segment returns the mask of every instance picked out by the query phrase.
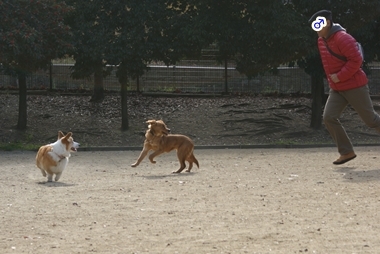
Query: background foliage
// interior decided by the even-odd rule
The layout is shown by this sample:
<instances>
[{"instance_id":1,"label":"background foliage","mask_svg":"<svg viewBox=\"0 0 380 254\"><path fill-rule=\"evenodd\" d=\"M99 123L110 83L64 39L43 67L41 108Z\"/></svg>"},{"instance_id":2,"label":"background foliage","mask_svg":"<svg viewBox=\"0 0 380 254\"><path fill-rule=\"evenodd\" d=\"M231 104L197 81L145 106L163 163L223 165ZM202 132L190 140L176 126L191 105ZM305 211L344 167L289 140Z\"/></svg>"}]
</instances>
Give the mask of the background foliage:
<instances>
[{"instance_id":1,"label":"background foliage","mask_svg":"<svg viewBox=\"0 0 380 254\"><path fill-rule=\"evenodd\" d=\"M123 102L127 100L126 88L129 78L136 79L146 71L149 63L160 62L167 64L174 64L180 59L200 57L202 49L212 44L218 50L217 59L220 63L235 62L238 70L250 77L275 68L280 65L298 63L311 77L311 84L313 88L313 116L312 127L319 128L323 101L323 80L324 76L316 46L316 36L307 21L314 12L321 9L330 9L333 13L334 21L340 23L364 45L366 62L378 60L380 53L380 0L349 0L345 1L331 0L316 1L298 0L289 1L245 0L187 0L181 1L165 0L116 0L111 2L102 0L83 1L69 0L22 0L16 1L0 0L0 12L3 19L0 25L0 59L3 69L11 70L19 75L20 91L20 116L18 128L26 128L26 90L23 82L27 74L48 66L51 60L64 56L73 58L75 62L72 74L74 78L94 78L94 101L101 101L104 97L102 81L110 72L110 66L115 66L121 87ZM128 117L127 108L122 106L122 129L128 129Z\"/></svg>"}]
</instances>

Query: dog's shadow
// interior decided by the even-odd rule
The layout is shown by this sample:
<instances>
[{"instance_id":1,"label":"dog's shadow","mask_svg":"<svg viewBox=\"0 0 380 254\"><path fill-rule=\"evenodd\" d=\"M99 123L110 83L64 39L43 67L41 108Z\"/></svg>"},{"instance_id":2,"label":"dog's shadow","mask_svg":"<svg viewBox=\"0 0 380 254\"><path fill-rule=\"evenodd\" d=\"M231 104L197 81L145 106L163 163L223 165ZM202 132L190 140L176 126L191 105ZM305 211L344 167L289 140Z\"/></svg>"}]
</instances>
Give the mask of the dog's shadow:
<instances>
[{"instance_id":1,"label":"dog's shadow","mask_svg":"<svg viewBox=\"0 0 380 254\"><path fill-rule=\"evenodd\" d=\"M138 177L140 177L151 180L163 179L167 178L180 177L185 177L192 176L196 173L192 172L187 172L183 173L175 173L163 175L142 175Z\"/></svg>"},{"instance_id":2,"label":"dog's shadow","mask_svg":"<svg viewBox=\"0 0 380 254\"><path fill-rule=\"evenodd\" d=\"M69 187L77 185L75 184L70 184L62 182L49 182L43 181L45 182L37 182L37 184L42 185L46 187Z\"/></svg>"},{"instance_id":3,"label":"dog's shadow","mask_svg":"<svg viewBox=\"0 0 380 254\"><path fill-rule=\"evenodd\" d=\"M343 177L346 181L351 182L366 182L380 180L380 169L369 170L365 171L359 171L355 170L358 168L354 167L344 167L337 169L336 172L343 174Z\"/></svg>"}]
</instances>

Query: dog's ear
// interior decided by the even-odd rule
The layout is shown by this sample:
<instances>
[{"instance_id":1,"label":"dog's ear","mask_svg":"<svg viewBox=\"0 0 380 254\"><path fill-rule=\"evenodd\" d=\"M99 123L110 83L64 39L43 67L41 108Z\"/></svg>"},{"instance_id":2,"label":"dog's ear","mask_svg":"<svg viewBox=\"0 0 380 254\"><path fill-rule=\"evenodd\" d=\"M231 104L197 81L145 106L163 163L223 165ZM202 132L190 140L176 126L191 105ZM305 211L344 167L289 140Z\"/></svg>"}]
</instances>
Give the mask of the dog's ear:
<instances>
[{"instance_id":1,"label":"dog's ear","mask_svg":"<svg viewBox=\"0 0 380 254\"><path fill-rule=\"evenodd\" d=\"M149 120L145 122L150 125L152 124L155 124L156 122L156 120Z\"/></svg>"},{"instance_id":2,"label":"dog's ear","mask_svg":"<svg viewBox=\"0 0 380 254\"><path fill-rule=\"evenodd\" d=\"M72 132L68 132L65 136L65 139L69 139L72 135Z\"/></svg>"},{"instance_id":3,"label":"dog's ear","mask_svg":"<svg viewBox=\"0 0 380 254\"><path fill-rule=\"evenodd\" d=\"M62 131L58 131L58 139L60 139L65 136Z\"/></svg>"}]
</instances>

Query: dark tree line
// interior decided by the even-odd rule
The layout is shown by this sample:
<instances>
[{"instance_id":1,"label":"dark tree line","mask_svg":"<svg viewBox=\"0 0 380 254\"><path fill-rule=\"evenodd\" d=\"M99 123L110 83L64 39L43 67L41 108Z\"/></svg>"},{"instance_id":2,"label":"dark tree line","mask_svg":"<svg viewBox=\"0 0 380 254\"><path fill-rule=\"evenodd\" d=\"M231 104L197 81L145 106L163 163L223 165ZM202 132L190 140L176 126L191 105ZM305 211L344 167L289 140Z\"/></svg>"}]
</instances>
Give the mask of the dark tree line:
<instances>
[{"instance_id":1,"label":"dark tree line","mask_svg":"<svg viewBox=\"0 0 380 254\"><path fill-rule=\"evenodd\" d=\"M7 73L18 77L19 89L19 114L17 128L23 131L27 126L27 107L26 100L27 94L26 77L39 69L46 68L50 63L52 59L63 57L71 48L70 32L70 28L64 24L64 16L72 9L61 1L28 1L24 0L16 1L6 0L0 2L0 15L3 19L0 23L0 68Z\"/></svg>"},{"instance_id":2,"label":"dark tree line","mask_svg":"<svg viewBox=\"0 0 380 254\"><path fill-rule=\"evenodd\" d=\"M120 83L122 103L122 130L128 129L127 89L129 78L136 79L147 71L147 65L153 61L161 61L167 64L174 64L185 57L196 58L200 56L201 49L213 44L218 50L217 61L226 64L230 61L235 61L240 72L252 77L286 63L293 64L297 62L311 77L313 101L311 127L320 128L324 93L323 81L324 75L316 45L316 36L307 21L314 12L320 9L331 9L334 14L334 20L340 23L363 44L366 55L366 64L380 57L380 0L368 0L364 3L359 0L338 1L330 0L317 1L299 0L288 1L248 0L186 0L182 1L164 0L116 0L111 2L103 0L82 1L70 0L65 1L55 0L0 0L0 13L3 19L0 25L0 61L3 70L18 75L20 90L20 101L18 129L25 129L27 125L26 84L25 77L36 70L49 66L51 60L65 56L73 57L75 61L72 74L72 78L91 78L94 82L94 91L91 101L98 102L104 99L103 80L110 72L109 66L117 66L116 73Z\"/></svg>"}]
</instances>

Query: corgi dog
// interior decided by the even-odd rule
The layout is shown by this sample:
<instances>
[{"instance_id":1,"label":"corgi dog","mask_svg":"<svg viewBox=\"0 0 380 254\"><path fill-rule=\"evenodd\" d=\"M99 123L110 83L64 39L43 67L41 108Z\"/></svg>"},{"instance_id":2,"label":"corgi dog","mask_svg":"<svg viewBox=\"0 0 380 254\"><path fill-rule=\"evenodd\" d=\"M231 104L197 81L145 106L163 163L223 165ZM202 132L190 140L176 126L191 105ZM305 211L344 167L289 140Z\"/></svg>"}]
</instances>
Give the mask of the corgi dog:
<instances>
[{"instance_id":1,"label":"corgi dog","mask_svg":"<svg viewBox=\"0 0 380 254\"><path fill-rule=\"evenodd\" d=\"M47 175L48 182L51 182L54 174L55 174L55 181L59 180L63 171L66 167L69 161L70 153L72 152L76 152L80 144L74 141L72 136L72 132L70 132L65 135L60 131L58 133L58 139L56 142L46 145L40 147L37 153L36 158L36 163L37 167L41 170L43 176L46 177Z\"/></svg>"}]
</instances>

